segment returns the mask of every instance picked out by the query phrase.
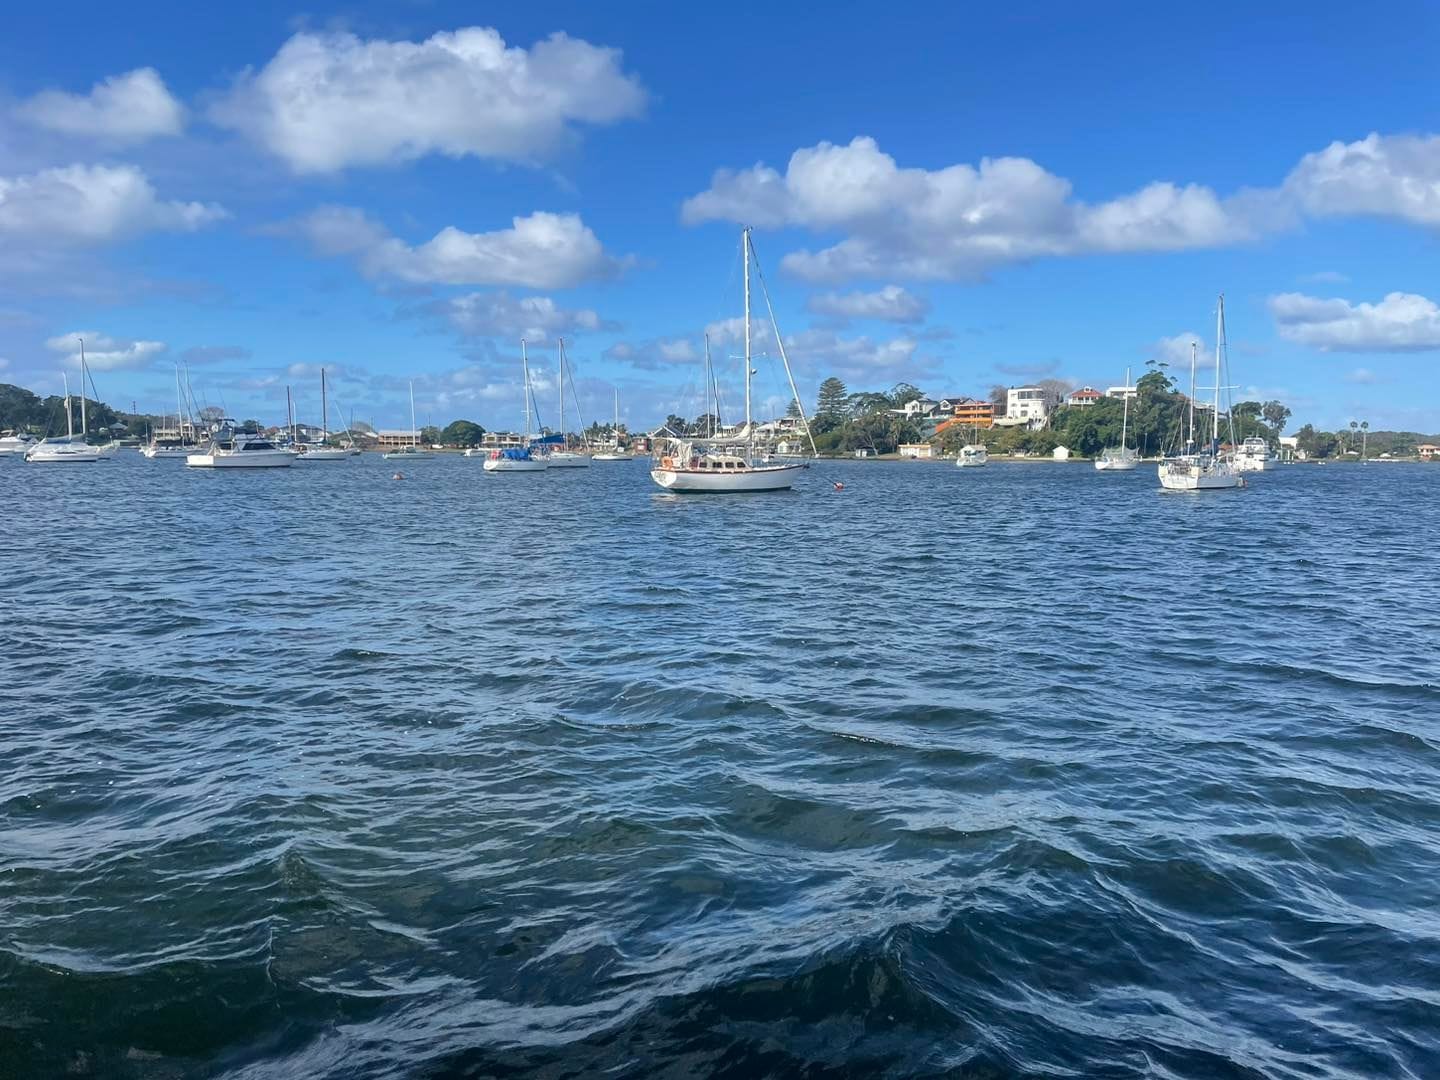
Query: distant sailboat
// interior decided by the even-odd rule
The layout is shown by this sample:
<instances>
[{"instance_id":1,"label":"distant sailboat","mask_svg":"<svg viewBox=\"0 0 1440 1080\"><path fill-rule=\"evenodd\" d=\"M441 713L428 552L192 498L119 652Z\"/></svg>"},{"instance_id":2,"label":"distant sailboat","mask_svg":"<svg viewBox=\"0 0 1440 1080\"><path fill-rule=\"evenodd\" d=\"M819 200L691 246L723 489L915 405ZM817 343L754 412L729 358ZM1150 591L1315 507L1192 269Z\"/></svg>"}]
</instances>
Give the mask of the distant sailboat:
<instances>
[{"instance_id":1,"label":"distant sailboat","mask_svg":"<svg viewBox=\"0 0 1440 1080\"><path fill-rule=\"evenodd\" d=\"M522 396L524 400L524 429L521 446L492 450L482 466L487 474L516 473L537 473L547 471L548 463L545 456L533 453L530 433L532 392L528 366L528 356L525 342L522 338Z\"/></svg>"},{"instance_id":2,"label":"distant sailboat","mask_svg":"<svg viewBox=\"0 0 1440 1080\"><path fill-rule=\"evenodd\" d=\"M618 405L618 387L614 392L614 418L611 431L610 442L601 450L593 454L593 460L600 461L611 461L632 460L635 455L622 447L619 440Z\"/></svg>"},{"instance_id":3,"label":"distant sailboat","mask_svg":"<svg viewBox=\"0 0 1440 1080\"><path fill-rule=\"evenodd\" d=\"M78 435L74 432L67 375L63 375L65 391L64 404L66 415L67 434L64 439L43 439L25 452L25 461L37 463L91 463L109 460L118 449L119 444L113 440L98 446L89 445L87 440L88 428L86 389L88 376L83 337L80 341L81 392L80 399L81 429Z\"/></svg>"},{"instance_id":4,"label":"distant sailboat","mask_svg":"<svg viewBox=\"0 0 1440 1080\"><path fill-rule=\"evenodd\" d=\"M566 375L568 365L562 337L557 343L557 360L559 391L559 432L562 442L548 455L548 468L566 468L589 467L591 458L586 454L569 450L565 421L565 397ZM583 433L583 422L578 415L578 394L575 399L577 410L577 421L581 426ZM574 389L573 373L571 379L572 394Z\"/></svg>"},{"instance_id":5,"label":"distant sailboat","mask_svg":"<svg viewBox=\"0 0 1440 1080\"><path fill-rule=\"evenodd\" d=\"M196 451L198 444L194 423L186 417L180 379L180 371L178 363L175 368L177 403L176 426L173 430L163 428L153 431L149 442L141 448L141 454L148 459L183 458Z\"/></svg>"},{"instance_id":6,"label":"distant sailboat","mask_svg":"<svg viewBox=\"0 0 1440 1080\"><path fill-rule=\"evenodd\" d=\"M1189 405L1189 429L1185 453L1162 460L1158 468L1159 479L1166 490L1194 491L1231 489L1244 486L1246 480L1235 470L1231 456L1219 453L1219 422L1221 377L1227 347L1222 294L1217 309L1217 321L1214 394L1212 406L1212 432L1206 450L1198 450L1195 440L1195 382L1197 346L1192 342L1191 389Z\"/></svg>"},{"instance_id":7,"label":"distant sailboat","mask_svg":"<svg viewBox=\"0 0 1440 1080\"><path fill-rule=\"evenodd\" d=\"M708 437L688 437L676 433L657 441L651 469L652 479L665 490L680 493L731 493L788 490L806 466L802 463L765 464L754 448L755 425L752 410L751 300L750 280L753 257L750 228L742 230L742 248L744 291L744 357L745 422L743 428L731 435ZM783 341L771 309L771 322L778 348L796 405L803 413L790 371Z\"/></svg>"},{"instance_id":8,"label":"distant sailboat","mask_svg":"<svg viewBox=\"0 0 1440 1080\"><path fill-rule=\"evenodd\" d=\"M1131 391L1130 384L1130 369L1127 367L1123 394L1122 435L1119 447L1108 447L1103 450L1101 456L1094 463L1096 469L1102 471L1132 471L1138 466L1140 459L1139 450L1128 447L1128 405Z\"/></svg>"},{"instance_id":9,"label":"distant sailboat","mask_svg":"<svg viewBox=\"0 0 1440 1080\"><path fill-rule=\"evenodd\" d=\"M411 422L410 436L415 441L383 454L383 459L414 460L426 460L431 459L435 456L433 452L422 448L419 444L419 430L416 424L416 419L413 388L413 379L409 384Z\"/></svg>"},{"instance_id":10,"label":"distant sailboat","mask_svg":"<svg viewBox=\"0 0 1440 1080\"><path fill-rule=\"evenodd\" d=\"M300 446L302 458L307 461L330 461L347 460L351 456L347 448L328 445L328 404L325 367L321 367L322 415L321 440L319 444L306 443ZM413 428L413 403L412 405L412 430Z\"/></svg>"}]
</instances>

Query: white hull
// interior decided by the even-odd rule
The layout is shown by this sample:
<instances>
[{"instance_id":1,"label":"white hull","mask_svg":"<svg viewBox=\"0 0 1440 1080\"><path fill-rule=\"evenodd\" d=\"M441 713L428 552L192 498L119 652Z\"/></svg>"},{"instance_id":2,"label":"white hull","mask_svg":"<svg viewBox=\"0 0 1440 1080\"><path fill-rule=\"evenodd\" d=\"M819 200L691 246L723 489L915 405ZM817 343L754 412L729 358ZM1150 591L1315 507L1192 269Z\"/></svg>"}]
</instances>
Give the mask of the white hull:
<instances>
[{"instance_id":1,"label":"white hull","mask_svg":"<svg viewBox=\"0 0 1440 1080\"><path fill-rule=\"evenodd\" d=\"M956 461L957 468L969 468L985 466L988 462L988 452L983 446L964 446L960 451Z\"/></svg>"},{"instance_id":2,"label":"white hull","mask_svg":"<svg viewBox=\"0 0 1440 1080\"><path fill-rule=\"evenodd\" d=\"M148 459L165 458L185 458L197 452L197 448L193 446L187 447L163 447L145 446L140 449L140 453Z\"/></svg>"},{"instance_id":3,"label":"white hull","mask_svg":"<svg viewBox=\"0 0 1440 1080\"><path fill-rule=\"evenodd\" d=\"M92 463L107 460L118 450L118 444L113 443L102 446L91 446L80 443L63 443L49 444L42 441L25 454L25 460L34 463Z\"/></svg>"},{"instance_id":4,"label":"white hull","mask_svg":"<svg viewBox=\"0 0 1440 1080\"><path fill-rule=\"evenodd\" d=\"M1274 458L1261 458L1242 456L1237 456L1234 465L1236 471L1241 472L1269 471L1275 468L1278 464Z\"/></svg>"},{"instance_id":5,"label":"white hull","mask_svg":"<svg viewBox=\"0 0 1440 1080\"><path fill-rule=\"evenodd\" d=\"M191 454L186 458L186 467L215 468L269 468L288 467L293 465L296 456L287 451L277 449L261 451L220 451Z\"/></svg>"},{"instance_id":6,"label":"white hull","mask_svg":"<svg viewBox=\"0 0 1440 1080\"><path fill-rule=\"evenodd\" d=\"M556 451L549 455L548 468L583 468L590 466L590 458L582 454L565 451Z\"/></svg>"},{"instance_id":7,"label":"white hull","mask_svg":"<svg viewBox=\"0 0 1440 1080\"><path fill-rule=\"evenodd\" d=\"M305 450L299 455L301 460L312 461L338 461L347 460L351 455L348 449L336 447L325 447L323 448L310 448Z\"/></svg>"},{"instance_id":8,"label":"white hull","mask_svg":"<svg viewBox=\"0 0 1440 1080\"><path fill-rule=\"evenodd\" d=\"M1112 456L1106 456L1111 453L1107 450L1101 457L1095 460L1094 466L1097 471L1134 471L1140 463L1139 455L1128 451L1121 451Z\"/></svg>"},{"instance_id":9,"label":"white hull","mask_svg":"<svg viewBox=\"0 0 1440 1080\"><path fill-rule=\"evenodd\" d=\"M425 460L432 459L436 456L432 452L423 451L397 451L387 452L382 455L385 460Z\"/></svg>"},{"instance_id":10,"label":"white hull","mask_svg":"<svg viewBox=\"0 0 1440 1080\"><path fill-rule=\"evenodd\" d=\"M505 459L487 459L484 463L483 468L486 473L525 473L546 472L548 463L540 460L527 460Z\"/></svg>"},{"instance_id":11,"label":"white hull","mask_svg":"<svg viewBox=\"0 0 1440 1080\"><path fill-rule=\"evenodd\" d=\"M1163 461L1159 466L1158 473L1163 488L1167 490L1186 491L1219 490L1238 488L1244 486L1244 480L1226 463L1207 466L1180 464L1176 465Z\"/></svg>"},{"instance_id":12,"label":"white hull","mask_svg":"<svg viewBox=\"0 0 1440 1080\"><path fill-rule=\"evenodd\" d=\"M634 459L634 455L621 452L601 452L593 455L591 460L598 461L628 461Z\"/></svg>"},{"instance_id":13,"label":"white hull","mask_svg":"<svg viewBox=\"0 0 1440 1080\"><path fill-rule=\"evenodd\" d=\"M37 445L36 441L29 441L11 438L0 439L0 456L23 456L33 447Z\"/></svg>"},{"instance_id":14,"label":"white hull","mask_svg":"<svg viewBox=\"0 0 1440 1080\"><path fill-rule=\"evenodd\" d=\"M790 488L805 465L788 465L763 466L733 470L695 470L659 467L651 470L652 479L661 487L674 492L701 493L724 493L786 490Z\"/></svg>"}]
</instances>

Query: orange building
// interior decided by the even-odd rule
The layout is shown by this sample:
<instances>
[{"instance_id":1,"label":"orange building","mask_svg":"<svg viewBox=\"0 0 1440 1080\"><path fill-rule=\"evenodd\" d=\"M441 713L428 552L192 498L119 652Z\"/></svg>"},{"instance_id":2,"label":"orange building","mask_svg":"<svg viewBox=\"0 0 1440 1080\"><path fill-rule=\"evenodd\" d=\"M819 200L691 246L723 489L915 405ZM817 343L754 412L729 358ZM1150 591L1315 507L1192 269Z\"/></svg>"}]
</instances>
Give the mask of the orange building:
<instances>
[{"instance_id":1,"label":"orange building","mask_svg":"<svg viewBox=\"0 0 1440 1080\"><path fill-rule=\"evenodd\" d=\"M988 400L967 399L952 404L954 422L965 427L977 427L985 429L992 428L994 421L994 404Z\"/></svg>"}]
</instances>

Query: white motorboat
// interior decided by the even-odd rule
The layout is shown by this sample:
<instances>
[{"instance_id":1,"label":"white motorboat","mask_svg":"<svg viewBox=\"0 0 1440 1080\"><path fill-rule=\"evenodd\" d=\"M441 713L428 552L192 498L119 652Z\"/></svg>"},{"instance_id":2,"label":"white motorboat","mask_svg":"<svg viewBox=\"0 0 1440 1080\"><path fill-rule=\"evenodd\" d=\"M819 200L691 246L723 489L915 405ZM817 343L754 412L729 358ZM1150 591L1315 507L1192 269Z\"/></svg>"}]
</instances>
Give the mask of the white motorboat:
<instances>
[{"instance_id":1,"label":"white motorboat","mask_svg":"<svg viewBox=\"0 0 1440 1080\"><path fill-rule=\"evenodd\" d=\"M567 468L588 467L590 463L590 457L585 454L568 450L554 450L548 455L547 468Z\"/></svg>"},{"instance_id":2,"label":"white motorboat","mask_svg":"<svg viewBox=\"0 0 1440 1080\"><path fill-rule=\"evenodd\" d=\"M1126 369L1123 405L1121 441L1119 447L1106 447L1093 464L1097 471L1131 471L1137 468L1140 461L1139 449L1128 447L1128 406L1130 398L1130 368Z\"/></svg>"},{"instance_id":3,"label":"white motorboat","mask_svg":"<svg viewBox=\"0 0 1440 1080\"><path fill-rule=\"evenodd\" d=\"M1220 453L1219 426L1221 378L1228 349L1226 337L1222 294L1218 301L1214 393L1212 409L1212 433L1206 449L1198 450L1195 438L1195 379L1197 346L1192 342L1191 382L1189 400L1189 429L1185 453L1164 459L1159 463L1158 474L1162 487L1167 490L1192 491L1232 489L1245 486L1245 480L1235 468L1231 455Z\"/></svg>"},{"instance_id":4,"label":"white motorboat","mask_svg":"<svg viewBox=\"0 0 1440 1080\"><path fill-rule=\"evenodd\" d=\"M0 435L0 456L12 455L17 456L22 456L39 441L33 436L27 433L6 432L4 435Z\"/></svg>"},{"instance_id":5,"label":"white motorboat","mask_svg":"<svg viewBox=\"0 0 1440 1080\"><path fill-rule=\"evenodd\" d=\"M1265 471L1276 468L1278 461L1267 440L1258 436L1245 438L1234 456L1234 468L1240 472Z\"/></svg>"},{"instance_id":6,"label":"white motorboat","mask_svg":"<svg viewBox=\"0 0 1440 1080\"><path fill-rule=\"evenodd\" d=\"M221 427L207 447L200 452L190 454L186 459L186 467L221 468L267 468L288 467L294 464L297 456L264 436L246 434L235 431L232 422Z\"/></svg>"},{"instance_id":7,"label":"white motorboat","mask_svg":"<svg viewBox=\"0 0 1440 1080\"><path fill-rule=\"evenodd\" d=\"M956 461L957 467L979 467L988 464L988 452L986 446L979 444L969 444L962 447L958 453Z\"/></svg>"},{"instance_id":8,"label":"white motorboat","mask_svg":"<svg viewBox=\"0 0 1440 1080\"><path fill-rule=\"evenodd\" d=\"M419 430L416 426L413 387L413 379L409 386L412 425L410 431L411 436L415 441L384 453L383 458L387 460L426 460L434 458L434 453L423 448L420 444Z\"/></svg>"},{"instance_id":9,"label":"white motorboat","mask_svg":"<svg viewBox=\"0 0 1440 1080\"><path fill-rule=\"evenodd\" d=\"M112 440L102 445L91 445L86 441L88 425L85 388L88 375L82 337L80 341L81 357L80 433L74 433L67 374L62 373L65 388L64 401L67 433L64 438L44 439L32 444L24 453L24 461L34 463L92 463L109 460L118 451L119 443Z\"/></svg>"},{"instance_id":10,"label":"white motorboat","mask_svg":"<svg viewBox=\"0 0 1440 1080\"><path fill-rule=\"evenodd\" d=\"M732 493L789 490L808 464L802 463L767 464L760 460L754 444L755 426L752 415L752 379L755 373L752 365L750 269L754 257L750 228L742 229L744 353L743 382L745 394L745 424L735 433L722 436L713 433L706 437L682 437L678 432L657 441L652 460L651 477L660 487L675 493ZM766 288L766 299L775 339L796 407L803 413L790 368L782 336L775 321ZM759 278L764 289L763 275Z\"/></svg>"},{"instance_id":11,"label":"white motorboat","mask_svg":"<svg viewBox=\"0 0 1440 1080\"><path fill-rule=\"evenodd\" d=\"M521 446L491 450L483 464L483 470L488 474L519 473L537 473L547 471L549 454L535 452L532 448L530 428L533 392L528 367L528 356L526 342L522 338L522 395L524 406L524 427Z\"/></svg>"}]
</instances>

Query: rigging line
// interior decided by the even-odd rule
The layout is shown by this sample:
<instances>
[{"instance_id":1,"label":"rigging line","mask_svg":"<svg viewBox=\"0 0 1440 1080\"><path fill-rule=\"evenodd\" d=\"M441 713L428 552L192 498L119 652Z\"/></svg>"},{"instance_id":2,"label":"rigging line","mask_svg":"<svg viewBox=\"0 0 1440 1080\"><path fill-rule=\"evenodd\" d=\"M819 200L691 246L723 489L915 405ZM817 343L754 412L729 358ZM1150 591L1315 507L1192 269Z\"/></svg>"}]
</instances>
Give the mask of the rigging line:
<instances>
[{"instance_id":1,"label":"rigging line","mask_svg":"<svg viewBox=\"0 0 1440 1080\"><path fill-rule=\"evenodd\" d=\"M755 252L752 240L751 250L756 272L766 303L776 341L784 366L791 392L801 416L801 421L812 449L812 455L818 458L818 452L809 423L805 416L803 404L800 399L781 334L774 314L773 307L757 254Z\"/></svg>"}]
</instances>

